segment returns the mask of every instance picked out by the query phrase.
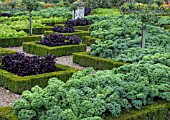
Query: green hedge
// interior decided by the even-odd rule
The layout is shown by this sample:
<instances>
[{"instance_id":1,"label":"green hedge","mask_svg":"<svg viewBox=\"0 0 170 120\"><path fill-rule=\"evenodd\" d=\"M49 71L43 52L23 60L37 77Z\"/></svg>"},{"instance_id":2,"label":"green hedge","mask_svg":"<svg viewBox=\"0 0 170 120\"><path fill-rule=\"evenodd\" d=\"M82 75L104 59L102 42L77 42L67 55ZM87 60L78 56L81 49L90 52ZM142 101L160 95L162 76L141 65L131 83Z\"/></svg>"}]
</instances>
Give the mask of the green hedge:
<instances>
[{"instance_id":1,"label":"green hedge","mask_svg":"<svg viewBox=\"0 0 170 120\"><path fill-rule=\"evenodd\" d=\"M0 47L15 47L13 46L17 47L22 46L22 42L27 42L38 41L42 38L41 37L40 35L35 35L33 36L25 36L17 38L5 38L1 39L0 37Z\"/></svg>"},{"instance_id":2,"label":"green hedge","mask_svg":"<svg viewBox=\"0 0 170 120\"><path fill-rule=\"evenodd\" d=\"M87 44L89 47L91 44L95 44L95 41L100 39L89 36L83 36L82 38L82 42L83 44Z\"/></svg>"},{"instance_id":3,"label":"green hedge","mask_svg":"<svg viewBox=\"0 0 170 120\"><path fill-rule=\"evenodd\" d=\"M59 21L57 22L42 22L42 24L44 24L48 26L55 26L57 24L65 24L65 21Z\"/></svg>"},{"instance_id":4,"label":"green hedge","mask_svg":"<svg viewBox=\"0 0 170 120\"><path fill-rule=\"evenodd\" d=\"M74 68L67 66L59 64L57 64L57 71L55 72L45 73L36 75L24 76L24 77L16 75L5 70L0 69L0 86L2 86L6 88L15 93L21 93L25 90L30 90L33 86L38 85L43 88L47 86L48 82L48 80L52 77L56 77L61 80L65 82L71 77L73 73L79 70L79 69Z\"/></svg>"},{"instance_id":5,"label":"green hedge","mask_svg":"<svg viewBox=\"0 0 170 120\"><path fill-rule=\"evenodd\" d=\"M170 120L170 103L163 101L158 101L156 102L155 102L151 105L143 107L141 110L132 109L132 110L125 112L124 112L117 117L106 117L105 120Z\"/></svg>"},{"instance_id":6,"label":"green hedge","mask_svg":"<svg viewBox=\"0 0 170 120\"><path fill-rule=\"evenodd\" d=\"M88 31L90 27L90 25L87 25L83 26L74 26L74 29L77 30L81 30ZM55 24L55 26L65 26L65 24L57 23L59 24Z\"/></svg>"},{"instance_id":7,"label":"green hedge","mask_svg":"<svg viewBox=\"0 0 170 120\"><path fill-rule=\"evenodd\" d=\"M44 31L44 36L47 36L53 33L58 34L63 34L67 36L70 35L76 35L82 38L84 36L89 36L90 35L90 31L76 30L78 31L76 31L72 33L62 33L49 31Z\"/></svg>"},{"instance_id":8,"label":"green hedge","mask_svg":"<svg viewBox=\"0 0 170 120\"><path fill-rule=\"evenodd\" d=\"M85 25L87 26L75 26L73 27L77 30L81 30L88 31L90 27L90 25Z\"/></svg>"},{"instance_id":9,"label":"green hedge","mask_svg":"<svg viewBox=\"0 0 170 120\"><path fill-rule=\"evenodd\" d=\"M54 28L50 26L46 26L42 28L33 28L33 29L32 33L36 35L43 34L45 30L46 31L50 31ZM21 31L22 30L28 34L30 33L30 29L19 29L16 31Z\"/></svg>"},{"instance_id":10,"label":"green hedge","mask_svg":"<svg viewBox=\"0 0 170 120\"><path fill-rule=\"evenodd\" d=\"M167 112L170 112L170 103L163 101L158 101L156 102L151 105L143 107L141 110L132 109L127 112L123 112L117 117L105 117L104 120L169 120L170 116L170 114ZM2 107L4 108L0 108L0 119L5 120L18 120L17 116L13 114L13 111L11 107Z\"/></svg>"},{"instance_id":11,"label":"green hedge","mask_svg":"<svg viewBox=\"0 0 170 120\"><path fill-rule=\"evenodd\" d=\"M89 67L93 67L95 69L99 69L103 70L108 69L112 69L116 67L119 67L125 64L126 64L128 63L118 62L104 58L102 58L91 56L90 57L89 52L81 52L79 53L73 53L73 62L78 64L82 66Z\"/></svg>"},{"instance_id":12,"label":"green hedge","mask_svg":"<svg viewBox=\"0 0 170 120\"><path fill-rule=\"evenodd\" d=\"M12 107L4 107L0 108L0 120L18 120L18 117L15 115L14 115Z\"/></svg>"},{"instance_id":13,"label":"green hedge","mask_svg":"<svg viewBox=\"0 0 170 120\"><path fill-rule=\"evenodd\" d=\"M37 44L35 43L37 42L27 42L23 43L23 50L29 53L38 55L43 56L47 56L45 55L51 54L57 56L57 57L62 56L71 55L73 53L78 52L82 52L86 51L86 44L82 44L68 45L59 46L51 47L43 45Z\"/></svg>"},{"instance_id":14,"label":"green hedge","mask_svg":"<svg viewBox=\"0 0 170 120\"><path fill-rule=\"evenodd\" d=\"M0 48L0 63L2 59L2 58L3 55L8 54L13 54L17 52L14 50L9 50L4 48Z\"/></svg>"},{"instance_id":15,"label":"green hedge","mask_svg":"<svg viewBox=\"0 0 170 120\"><path fill-rule=\"evenodd\" d=\"M164 25L162 26L166 29L170 29L170 25Z\"/></svg>"}]
</instances>

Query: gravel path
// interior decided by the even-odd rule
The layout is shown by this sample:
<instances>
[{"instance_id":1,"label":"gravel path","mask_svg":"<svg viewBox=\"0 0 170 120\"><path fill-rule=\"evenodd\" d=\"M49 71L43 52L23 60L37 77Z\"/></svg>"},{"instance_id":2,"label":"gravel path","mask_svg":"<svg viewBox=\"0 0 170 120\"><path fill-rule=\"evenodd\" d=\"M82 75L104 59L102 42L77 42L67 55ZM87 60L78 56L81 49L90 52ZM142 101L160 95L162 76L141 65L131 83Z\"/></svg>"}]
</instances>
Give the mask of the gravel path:
<instances>
[{"instance_id":1,"label":"gravel path","mask_svg":"<svg viewBox=\"0 0 170 120\"><path fill-rule=\"evenodd\" d=\"M13 102L17 99L20 98L20 95L13 93L6 89L2 87L0 87L0 107L7 106L12 106ZM57 63L70 66L78 68L82 70L86 68L84 67L83 67L77 64L73 63L72 59L72 55L68 56L66 56L58 57L56 59L56 63ZM9 48L6 49L8 49L15 50L19 52L23 53L28 56L32 56L32 54L27 53L22 50L22 47L13 47ZM87 47L87 51L90 51L90 47Z\"/></svg>"},{"instance_id":2,"label":"gravel path","mask_svg":"<svg viewBox=\"0 0 170 120\"><path fill-rule=\"evenodd\" d=\"M12 106L13 102L17 99L21 97L19 96L21 95L15 94L6 89L2 87L0 87L0 107L7 106Z\"/></svg>"}]
</instances>

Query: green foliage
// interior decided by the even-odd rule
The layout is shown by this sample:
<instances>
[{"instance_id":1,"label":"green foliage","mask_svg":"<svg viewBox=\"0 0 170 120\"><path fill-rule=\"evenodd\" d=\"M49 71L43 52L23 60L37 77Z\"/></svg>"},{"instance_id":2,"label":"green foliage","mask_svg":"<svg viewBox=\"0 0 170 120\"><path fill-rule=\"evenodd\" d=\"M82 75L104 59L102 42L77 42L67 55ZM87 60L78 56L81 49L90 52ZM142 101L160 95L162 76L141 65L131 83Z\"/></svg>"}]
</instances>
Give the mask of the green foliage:
<instances>
[{"instance_id":1,"label":"green foliage","mask_svg":"<svg viewBox=\"0 0 170 120\"><path fill-rule=\"evenodd\" d=\"M10 22L12 21L7 22L9 21L3 22L4 24L2 25L7 25L8 26L12 29L18 30L25 29L29 29L29 20L19 20L21 21L16 21ZM41 20L35 20L31 21L33 22L33 28L42 28L46 25L42 24Z\"/></svg>"},{"instance_id":2,"label":"green foliage","mask_svg":"<svg viewBox=\"0 0 170 120\"><path fill-rule=\"evenodd\" d=\"M12 0L7 4L10 6L12 7L10 8L15 8L16 4L17 6L17 1L16 0Z\"/></svg>"},{"instance_id":3,"label":"green foliage","mask_svg":"<svg viewBox=\"0 0 170 120\"><path fill-rule=\"evenodd\" d=\"M67 18L72 16L71 11L68 11L66 8L62 7L53 7L55 8L50 8L42 9L38 11L34 11L33 9L32 14L32 15L37 16L41 16L45 18L54 17L63 17ZM30 13L26 11L24 12L15 12L14 15L16 16L27 15Z\"/></svg>"},{"instance_id":4,"label":"green foliage","mask_svg":"<svg viewBox=\"0 0 170 120\"><path fill-rule=\"evenodd\" d=\"M142 63L146 63L146 62L151 64L155 64L159 63L167 66L170 67L170 53L165 53L163 54L157 53L152 56L148 55L143 57L143 59L139 62Z\"/></svg>"},{"instance_id":5,"label":"green foliage","mask_svg":"<svg viewBox=\"0 0 170 120\"><path fill-rule=\"evenodd\" d=\"M31 11L36 10L39 5L37 0L23 0L22 2L26 7L26 8L29 12L33 12Z\"/></svg>"},{"instance_id":6,"label":"green foliage","mask_svg":"<svg viewBox=\"0 0 170 120\"><path fill-rule=\"evenodd\" d=\"M158 25L164 25L168 24L169 26L170 22L170 16L161 16L158 21L158 23L157 21Z\"/></svg>"},{"instance_id":7,"label":"green foliage","mask_svg":"<svg viewBox=\"0 0 170 120\"><path fill-rule=\"evenodd\" d=\"M155 99L164 99L170 101L169 97L170 89L169 79L170 73L170 68L163 65L159 64L152 65L147 63L148 64L137 64L125 65L116 69L111 70L99 71L95 71L91 68L86 69L85 71L74 73L74 75L65 83L55 78L51 78L48 83L47 87L43 89L37 86L33 87L31 91L26 91L22 93L22 98L18 100L14 103L13 108L15 112L18 116L24 116L24 114L28 115L28 118L33 119L42 119L53 120L57 119L64 120L77 120L81 119L86 120L91 119L98 120L102 119L100 117L110 114L114 116L120 115L121 111L128 110L131 108L141 109L143 105L144 106L153 103Z\"/></svg>"},{"instance_id":8,"label":"green foliage","mask_svg":"<svg viewBox=\"0 0 170 120\"><path fill-rule=\"evenodd\" d=\"M0 30L0 34L1 32L0 37L1 39L6 38L14 38L24 36L28 36L26 35L28 34L23 31L21 31L17 32L16 30L12 29L6 24L0 24L1 29Z\"/></svg>"},{"instance_id":9,"label":"green foliage","mask_svg":"<svg viewBox=\"0 0 170 120\"><path fill-rule=\"evenodd\" d=\"M100 21L101 22L97 22L91 26L92 31L91 34L92 37L100 38L102 40L100 41L95 42L97 43L91 45L91 55L94 56L99 56L99 57L112 59L117 61L130 62L137 62L143 58L143 56L148 55L152 55L158 52L159 53L165 53L170 51L169 45L170 41L170 33L162 28L157 26L153 25L153 22L150 21L147 25L146 31L146 45L145 43L146 49L144 49L144 50L140 48L141 44L141 34L142 36L141 30L142 24L140 20L141 19L139 16L133 15L129 15L131 16L117 16L112 18L112 19Z\"/></svg>"},{"instance_id":10,"label":"green foliage","mask_svg":"<svg viewBox=\"0 0 170 120\"><path fill-rule=\"evenodd\" d=\"M71 11L69 11L65 8L61 7L63 8L58 7L60 8L53 7L55 8L51 8L43 9L39 11L33 11L32 14L36 16L41 16L46 18L53 17L63 17L67 18L72 16Z\"/></svg>"}]
</instances>

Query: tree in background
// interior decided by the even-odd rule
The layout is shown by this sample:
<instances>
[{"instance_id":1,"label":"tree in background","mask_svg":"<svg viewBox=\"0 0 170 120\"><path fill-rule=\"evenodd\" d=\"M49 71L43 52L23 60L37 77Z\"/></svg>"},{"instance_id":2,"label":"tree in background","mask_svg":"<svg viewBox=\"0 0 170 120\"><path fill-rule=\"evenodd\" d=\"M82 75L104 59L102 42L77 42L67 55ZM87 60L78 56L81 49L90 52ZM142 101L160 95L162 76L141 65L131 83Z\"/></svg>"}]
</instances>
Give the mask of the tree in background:
<instances>
[{"instance_id":1,"label":"tree in background","mask_svg":"<svg viewBox=\"0 0 170 120\"><path fill-rule=\"evenodd\" d=\"M12 9L11 12L12 16L14 14L14 10L16 6L18 3L16 0L12 0L8 3L8 7L9 5Z\"/></svg>"},{"instance_id":2,"label":"tree in background","mask_svg":"<svg viewBox=\"0 0 170 120\"><path fill-rule=\"evenodd\" d=\"M29 18L30 22L30 36L32 36L32 14L31 13L32 11L37 9L39 5L37 0L23 0L22 2L26 7L27 11L28 9L30 20Z\"/></svg>"},{"instance_id":3,"label":"tree in background","mask_svg":"<svg viewBox=\"0 0 170 120\"><path fill-rule=\"evenodd\" d=\"M149 10L148 8L144 9L143 9L140 15L142 24L142 37L141 44L141 48L145 48L145 43L146 29L146 24L147 22L151 22L155 20L156 17L155 16L154 12Z\"/></svg>"},{"instance_id":4,"label":"tree in background","mask_svg":"<svg viewBox=\"0 0 170 120\"><path fill-rule=\"evenodd\" d=\"M154 4L155 2L158 6L160 10L161 6L164 2L163 0L162 0L154 0Z\"/></svg>"}]
</instances>

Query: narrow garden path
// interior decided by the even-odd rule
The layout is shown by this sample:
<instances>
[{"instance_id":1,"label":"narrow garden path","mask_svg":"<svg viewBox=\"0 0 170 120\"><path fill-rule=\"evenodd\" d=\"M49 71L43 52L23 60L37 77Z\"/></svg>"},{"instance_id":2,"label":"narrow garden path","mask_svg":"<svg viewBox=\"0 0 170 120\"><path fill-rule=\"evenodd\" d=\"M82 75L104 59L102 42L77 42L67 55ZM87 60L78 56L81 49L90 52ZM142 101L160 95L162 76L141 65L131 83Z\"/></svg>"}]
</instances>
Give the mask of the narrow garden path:
<instances>
[{"instance_id":1,"label":"narrow garden path","mask_svg":"<svg viewBox=\"0 0 170 120\"><path fill-rule=\"evenodd\" d=\"M13 93L6 89L2 87L0 87L0 107L7 106L12 106L13 102L17 99L20 98L20 95ZM58 57L56 59L56 63L57 63L61 64L66 65L77 68L82 70L86 68L84 67L83 67L77 64L73 63L72 59L72 55L68 56L66 56ZM27 53L22 50L22 47L11 47L6 49L17 50L15 51L23 53L28 56L32 56L32 54ZM90 51L90 47L88 46L86 50L86 51Z\"/></svg>"}]
</instances>

